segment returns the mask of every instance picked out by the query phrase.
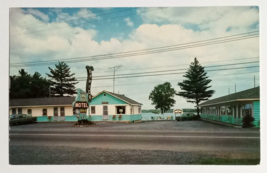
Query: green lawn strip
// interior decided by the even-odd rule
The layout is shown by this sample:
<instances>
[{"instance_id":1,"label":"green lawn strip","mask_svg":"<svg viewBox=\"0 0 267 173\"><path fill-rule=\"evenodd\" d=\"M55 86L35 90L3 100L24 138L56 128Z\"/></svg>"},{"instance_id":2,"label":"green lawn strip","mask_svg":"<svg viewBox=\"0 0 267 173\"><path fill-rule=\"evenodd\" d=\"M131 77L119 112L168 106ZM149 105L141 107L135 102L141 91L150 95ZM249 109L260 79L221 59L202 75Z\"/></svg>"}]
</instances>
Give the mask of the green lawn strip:
<instances>
[{"instance_id":1,"label":"green lawn strip","mask_svg":"<svg viewBox=\"0 0 267 173\"><path fill-rule=\"evenodd\" d=\"M260 159L231 159L215 158L211 158L207 159L200 160L195 164L208 165L258 165L260 163Z\"/></svg>"}]
</instances>

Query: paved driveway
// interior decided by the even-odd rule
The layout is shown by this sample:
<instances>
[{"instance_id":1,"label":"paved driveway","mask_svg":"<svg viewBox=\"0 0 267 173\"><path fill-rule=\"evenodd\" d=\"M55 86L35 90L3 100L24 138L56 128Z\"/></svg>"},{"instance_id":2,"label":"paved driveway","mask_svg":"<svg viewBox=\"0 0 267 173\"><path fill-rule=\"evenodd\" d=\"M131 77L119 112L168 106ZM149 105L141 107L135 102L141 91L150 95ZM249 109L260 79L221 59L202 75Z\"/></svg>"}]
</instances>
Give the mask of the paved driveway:
<instances>
[{"instance_id":1,"label":"paved driveway","mask_svg":"<svg viewBox=\"0 0 267 173\"><path fill-rule=\"evenodd\" d=\"M259 129L239 129L231 127L214 124L202 121L185 121L181 122L173 121L150 121L152 122L132 123L122 123L98 122L97 126L83 127L73 127L74 123L41 123L13 126L10 127L9 155L11 164L196 164L201 160L211 158L243 159L244 158L260 159L260 144Z\"/></svg>"},{"instance_id":2,"label":"paved driveway","mask_svg":"<svg viewBox=\"0 0 267 173\"><path fill-rule=\"evenodd\" d=\"M237 128L220 125L207 122L199 120L193 121L149 121L138 123L124 123L102 122L96 122L98 126L83 127L79 128L73 126L74 122L56 123L40 123L23 125L13 126L9 127L11 131L25 131L31 130L36 131L40 130L45 131L58 131L56 130L65 131L77 131L77 128L82 131L99 131L99 130L103 131L107 130L108 131L112 130L135 131L141 130L152 131L162 131L160 130L169 131L225 131L223 132L230 131L259 131L259 129L245 128Z\"/></svg>"}]
</instances>

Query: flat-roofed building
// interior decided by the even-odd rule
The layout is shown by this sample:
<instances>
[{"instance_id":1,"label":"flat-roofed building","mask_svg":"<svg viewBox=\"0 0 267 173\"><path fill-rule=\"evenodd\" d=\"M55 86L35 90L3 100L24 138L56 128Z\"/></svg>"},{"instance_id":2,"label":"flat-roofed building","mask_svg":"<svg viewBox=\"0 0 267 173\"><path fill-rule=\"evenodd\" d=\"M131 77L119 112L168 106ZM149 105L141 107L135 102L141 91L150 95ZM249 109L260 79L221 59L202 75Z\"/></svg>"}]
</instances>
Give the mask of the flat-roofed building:
<instances>
[{"instance_id":1,"label":"flat-roofed building","mask_svg":"<svg viewBox=\"0 0 267 173\"><path fill-rule=\"evenodd\" d=\"M221 97L209 100L203 103L199 104L199 106L201 109L201 118L205 118L223 122L241 125L242 124L242 120L245 115L251 115L255 119L253 123L255 126L259 127L260 125L260 87L256 87L254 88L235 93L231 94Z\"/></svg>"}]
</instances>

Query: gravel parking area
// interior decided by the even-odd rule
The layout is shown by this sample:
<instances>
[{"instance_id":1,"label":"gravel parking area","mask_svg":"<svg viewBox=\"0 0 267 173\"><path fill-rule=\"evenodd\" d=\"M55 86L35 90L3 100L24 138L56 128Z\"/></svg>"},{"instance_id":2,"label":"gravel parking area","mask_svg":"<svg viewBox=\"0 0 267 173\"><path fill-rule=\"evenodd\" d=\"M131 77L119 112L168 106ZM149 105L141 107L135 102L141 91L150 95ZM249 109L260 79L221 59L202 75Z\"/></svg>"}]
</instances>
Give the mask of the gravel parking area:
<instances>
[{"instance_id":1,"label":"gravel parking area","mask_svg":"<svg viewBox=\"0 0 267 173\"><path fill-rule=\"evenodd\" d=\"M81 127L74 127L74 122L52 123L39 123L23 125L10 126L9 160L12 165L76 164L198 164L202 160L215 158L238 159L260 159L259 141L258 134L259 129L243 129L220 125L198 120L196 121L150 121L138 123L125 123L97 122L97 126ZM213 139L213 137L217 137L217 133L209 133L218 131L218 135L227 136L226 138L219 138ZM189 136L200 136L200 138L191 137ZM238 147L234 151L231 147ZM217 150L213 150L215 146ZM66 136L60 134L67 134Z\"/></svg>"},{"instance_id":2,"label":"gravel parking area","mask_svg":"<svg viewBox=\"0 0 267 173\"><path fill-rule=\"evenodd\" d=\"M195 164L202 160L206 159L215 158L228 158L226 159L250 158L251 159L259 157L259 153L247 153L237 154L232 152L230 153L225 152L221 153L216 152L179 152L156 150L135 150L107 149L93 148L85 150L81 148L73 147L45 147L41 146L29 147L26 148L21 146L10 146L10 164L15 165L48 165L65 164L69 165L80 164L126 164L130 165L133 164L187 164Z\"/></svg>"},{"instance_id":3,"label":"gravel parking area","mask_svg":"<svg viewBox=\"0 0 267 173\"><path fill-rule=\"evenodd\" d=\"M56 130L65 131L75 131L78 129L82 131L98 131L100 130L102 131L109 130L107 131L118 130L128 131L126 130L135 131L141 130L150 131L159 131L163 130L170 131L259 131L259 129L253 128L236 128L212 123L199 120L193 121L147 121L139 123L129 123L107 122L96 122L97 126L82 127L74 127L74 122L51 123L40 123L21 125L14 126L10 126L10 131L25 131L32 130L36 131L40 130L51 131L58 131Z\"/></svg>"}]
</instances>

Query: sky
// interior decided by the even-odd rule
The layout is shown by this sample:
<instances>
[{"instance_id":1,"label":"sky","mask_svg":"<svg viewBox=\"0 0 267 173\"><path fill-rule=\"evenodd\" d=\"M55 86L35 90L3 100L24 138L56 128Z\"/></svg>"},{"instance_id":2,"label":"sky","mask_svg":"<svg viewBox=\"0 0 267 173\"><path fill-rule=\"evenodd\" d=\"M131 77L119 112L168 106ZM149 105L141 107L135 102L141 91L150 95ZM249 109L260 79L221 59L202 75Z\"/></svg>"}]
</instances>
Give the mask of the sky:
<instances>
[{"instance_id":1,"label":"sky","mask_svg":"<svg viewBox=\"0 0 267 173\"><path fill-rule=\"evenodd\" d=\"M15 67L11 64L20 63L53 60L57 61L75 58L141 50L183 44L187 44L199 41L212 39L259 31L259 9L255 7L173 7L141 8L10 8L10 75L17 75L19 70L23 69L31 74L38 71L44 78L49 71L48 67L55 68L55 63L39 66L25 66ZM142 109L153 109L154 107L148 97L154 87L165 82L170 82L172 86L177 92L181 91L177 83L184 81L183 74L195 57L199 60L200 64L204 66L211 81L210 85L215 92L211 99L220 97L235 92L242 91L254 87L254 75L256 87L260 85L259 66L259 37L250 37L252 38L203 46L196 46L170 51L139 55L120 58L113 54L112 59L88 61L75 61L71 63L67 63L70 67L76 78L86 77L85 65L94 66L93 77L98 76L113 75L112 67L122 65L116 72L116 76L122 74L141 73L155 71L174 70L166 73L181 73L175 74L125 78L116 78L115 83L115 93L124 94L128 97L143 104ZM113 92L113 79L92 80L92 94L95 95L104 90ZM188 102L180 96L175 96L176 103L173 108L194 108L194 104ZM75 87L85 90L85 81L80 81Z\"/></svg>"}]
</instances>

